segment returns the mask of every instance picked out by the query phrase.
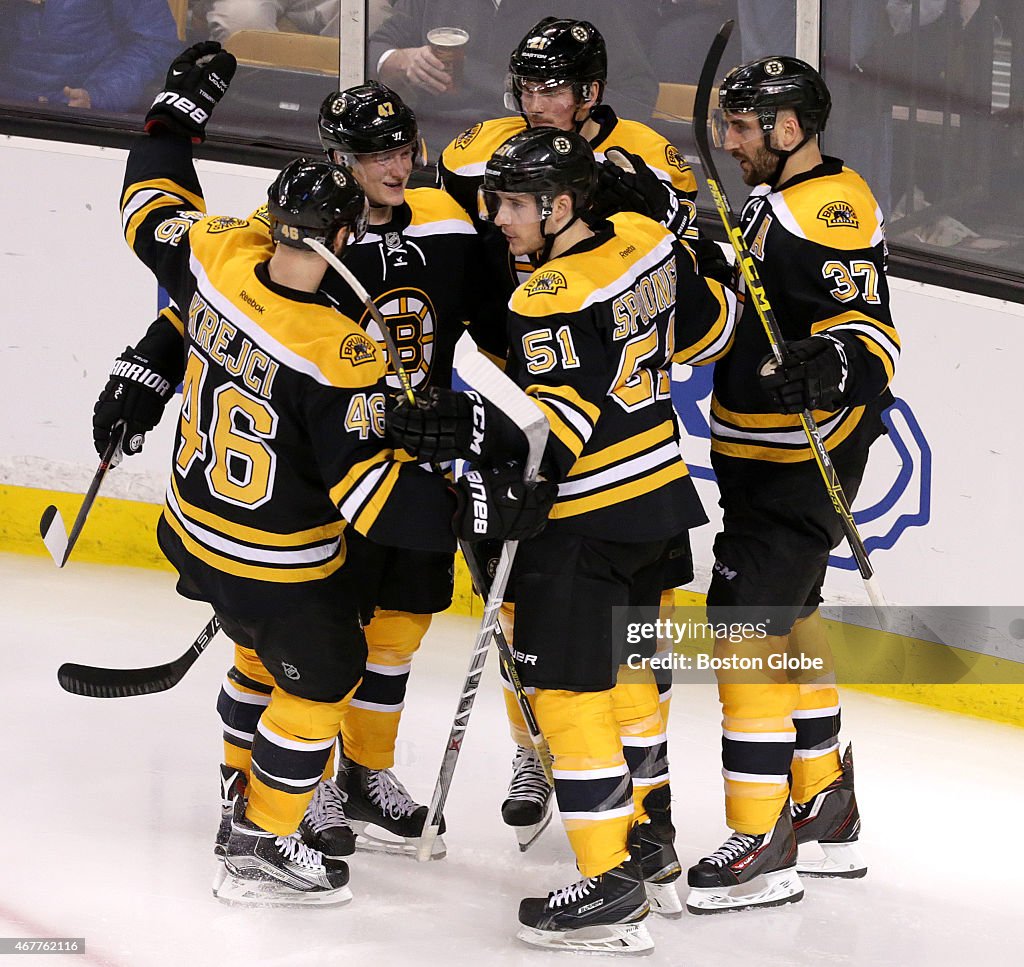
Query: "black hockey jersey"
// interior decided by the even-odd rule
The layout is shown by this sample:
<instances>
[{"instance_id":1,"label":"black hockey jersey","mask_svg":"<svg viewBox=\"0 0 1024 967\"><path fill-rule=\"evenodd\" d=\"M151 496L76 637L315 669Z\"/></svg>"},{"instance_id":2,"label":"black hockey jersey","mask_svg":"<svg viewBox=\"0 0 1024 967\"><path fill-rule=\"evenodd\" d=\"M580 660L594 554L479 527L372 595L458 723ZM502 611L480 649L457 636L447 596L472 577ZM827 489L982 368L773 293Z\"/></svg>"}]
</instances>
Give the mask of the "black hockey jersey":
<instances>
[{"instance_id":1,"label":"black hockey jersey","mask_svg":"<svg viewBox=\"0 0 1024 967\"><path fill-rule=\"evenodd\" d=\"M274 249L265 225L258 220L204 215L189 143L179 138L145 138L130 153L122 201L123 226L128 243L183 310L184 338L183 400L160 535L162 548L181 573L191 578L212 602L230 601L232 609L260 609L260 582L293 584L327 578L344 563L346 524L380 543L447 551L455 547L450 525L455 503L444 481L387 448L384 443L385 360L379 346L353 321L318 296L284 288L271 280L266 264Z\"/></svg>"},{"instance_id":2,"label":"black hockey jersey","mask_svg":"<svg viewBox=\"0 0 1024 967\"><path fill-rule=\"evenodd\" d=\"M887 389L899 354L900 341L890 315L884 228L881 211L864 179L836 159L827 157L822 164L774 190L765 185L754 188L740 215L743 232L786 342L825 332L843 341L850 369L848 394L852 404L834 412L813 412L829 451L849 440L851 446L868 445L879 431L878 413L892 399ZM732 350L716 365L711 410L712 451L732 457L787 463L813 459L798 415L772 414L770 401L761 389L755 373L771 348L753 303L743 311Z\"/></svg>"},{"instance_id":3,"label":"black hockey jersey","mask_svg":"<svg viewBox=\"0 0 1024 967\"><path fill-rule=\"evenodd\" d=\"M697 237L695 204L697 185L692 169L679 150L651 128L639 122L618 118L608 105L599 105L592 113L592 117L600 126L600 130L590 142L599 165L604 159L606 149L616 146L640 156L657 176L672 187L680 207L692 216L679 224L687 225L680 237L690 242ZM477 219L477 190L482 185L485 166L496 149L510 137L526 129L526 121L519 115L480 122L463 132L446 147L437 163L439 182L473 219ZM515 274L513 278L520 283L527 279L534 268L525 256L511 261L503 236L488 225L479 226L491 249L491 264L509 265Z\"/></svg>"},{"instance_id":4,"label":"black hockey jersey","mask_svg":"<svg viewBox=\"0 0 1024 967\"><path fill-rule=\"evenodd\" d=\"M511 298L509 320L510 357L507 372L543 409L551 428L543 466L546 477L559 483L558 498L550 516L575 531L610 540L637 541L665 539L707 520L681 455L670 391L670 360L695 364L713 361L728 349L735 319L735 302L724 295L720 286L696 275L693 257L665 228L642 216L623 212L594 227L596 234L538 268Z\"/></svg>"}]
</instances>

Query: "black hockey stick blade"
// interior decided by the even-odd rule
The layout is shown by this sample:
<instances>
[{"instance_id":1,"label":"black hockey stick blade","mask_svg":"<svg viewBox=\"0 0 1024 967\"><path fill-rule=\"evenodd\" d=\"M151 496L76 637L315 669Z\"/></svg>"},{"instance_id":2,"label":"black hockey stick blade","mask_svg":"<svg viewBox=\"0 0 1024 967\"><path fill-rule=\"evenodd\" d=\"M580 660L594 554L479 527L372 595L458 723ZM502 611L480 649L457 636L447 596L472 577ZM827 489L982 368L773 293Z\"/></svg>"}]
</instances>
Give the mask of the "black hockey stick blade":
<instances>
[{"instance_id":1,"label":"black hockey stick blade","mask_svg":"<svg viewBox=\"0 0 1024 967\"><path fill-rule=\"evenodd\" d=\"M107 668L69 663L61 664L57 674L59 684L65 691L82 696L100 698L119 698L153 694L170 689L180 681L213 639L220 627L219 619L214 615L186 652L178 658L165 664L144 668L125 669Z\"/></svg>"},{"instance_id":2,"label":"black hockey stick blade","mask_svg":"<svg viewBox=\"0 0 1024 967\"><path fill-rule=\"evenodd\" d=\"M713 193L717 194L716 189L720 181L709 146L707 130L711 94L715 85L715 80L723 54L731 35L735 22L729 19L721 27L709 48L698 82L693 111L693 132L699 156L707 177L714 185L708 184Z\"/></svg>"},{"instance_id":3,"label":"black hockey stick blade","mask_svg":"<svg viewBox=\"0 0 1024 967\"><path fill-rule=\"evenodd\" d=\"M114 428L69 534L59 510L55 505L49 505L40 517L40 534L57 567L63 569L80 535L106 472L120 461L121 453L121 446L126 426L125 421L119 421Z\"/></svg>"}]
</instances>

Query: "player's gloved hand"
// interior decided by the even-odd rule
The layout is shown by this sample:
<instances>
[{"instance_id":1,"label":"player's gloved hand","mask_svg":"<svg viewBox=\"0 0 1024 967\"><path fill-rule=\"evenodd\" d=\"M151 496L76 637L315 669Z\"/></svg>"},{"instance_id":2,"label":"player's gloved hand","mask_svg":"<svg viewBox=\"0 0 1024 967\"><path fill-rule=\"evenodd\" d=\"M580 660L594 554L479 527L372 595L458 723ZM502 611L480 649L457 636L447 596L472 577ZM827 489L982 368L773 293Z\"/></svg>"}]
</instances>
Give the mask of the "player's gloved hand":
<instances>
[{"instance_id":1,"label":"player's gloved hand","mask_svg":"<svg viewBox=\"0 0 1024 967\"><path fill-rule=\"evenodd\" d=\"M213 109L226 92L237 66L236 58L214 41L202 41L182 52L170 65L163 90L157 95L145 119L145 130L151 133L158 128L189 137L196 144L205 139L205 128Z\"/></svg>"},{"instance_id":2,"label":"player's gloved hand","mask_svg":"<svg viewBox=\"0 0 1024 967\"><path fill-rule=\"evenodd\" d=\"M634 211L662 223L681 238L695 213L690 205L685 212L680 206L678 197L669 184L658 178L641 157L620 147L611 147L605 153L605 160L599 167L599 175L595 206L606 214L616 211Z\"/></svg>"},{"instance_id":3,"label":"player's gloved hand","mask_svg":"<svg viewBox=\"0 0 1024 967\"><path fill-rule=\"evenodd\" d=\"M469 543L488 539L523 540L533 537L542 530L557 496L557 485L543 480L529 485L523 481L523 468L518 462L510 461L499 467L473 470L460 477L454 487L458 505L452 525L458 538Z\"/></svg>"},{"instance_id":4,"label":"player's gloved hand","mask_svg":"<svg viewBox=\"0 0 1024 967\"><path fill-rule=\"evenodd\" d=\"M414 391L415 405L402 393L389 398L385 410L385 423L391 442L426 461L441 462L461 457L470 444L474 415L474 407L478 408L481 428L485 418L479 394L458 392L442 387L432 387L425 391ZM474 455L479 459L479 451Z\"/></svg>"},{"instance_id":5,"label":"player's gloved hand","mask_svg":"<svg viewBox=\"0 0 1024 967\"><path fill-rule=\"evenodd\" d=\"M839 339L826 334L786 343L784 349L785 363L780 367L772 355L764 358L758 369L760 383L779 413L793 414L815 409L834 411L844 405L849 387L849 369L845 347Z\"/></svg>"},{"instance_id":6,"label":"player's gloved hand","mask_svg":"<svg viewBox=\"0 0 1024 967\"><path fill-rule=\"evenodd\" d=\"M121 449L125 456L141 452L145 434L156 426L174 389L169 380L153 369L148 359L128 347L115 362L107 382L94 407L93 420L93 437L97 454L102 455L108 443L114 426L122 419L126 423Z\"/></svg>"}]
</instances>

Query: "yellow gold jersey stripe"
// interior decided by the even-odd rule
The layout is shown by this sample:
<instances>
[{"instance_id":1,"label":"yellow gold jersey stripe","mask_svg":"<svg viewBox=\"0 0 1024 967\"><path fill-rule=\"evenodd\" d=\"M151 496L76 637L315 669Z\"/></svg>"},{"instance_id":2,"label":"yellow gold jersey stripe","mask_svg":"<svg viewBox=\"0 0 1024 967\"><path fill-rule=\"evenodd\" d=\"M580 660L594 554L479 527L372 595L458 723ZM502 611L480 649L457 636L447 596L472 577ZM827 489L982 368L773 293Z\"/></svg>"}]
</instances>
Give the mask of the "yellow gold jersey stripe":
<instances>
[{"instance_id":1,"label":"yellow gold jersey stripe","mask_svg":"<svg viewBox=\"0 0 1024 967\"><path fill-rule=\"evenodd\" d=\"M363 534L368 533L388 499L397 481L401 468L398 464L393 464L384 478L373 491L369 499L365 501L352 522L353 526Z\"/></svg>"},{"instance_id":2,"label":"yellow gold jersey stripe","mask_svg":"<svg viewBox=\"0 0 1024 967\"><path fill-rule=\"evenodd\" d=\"M576 391L567 385L553 386L537 384L532 384L524 390L528 395L535 396L539 394L563 399L574 407L582 412L592 425L596 424L600 416L600 407L587 401Z\"/></svg>"},{"instance_id":3,"label":"yellow gold jersey stripe","mask_svg":"<svg viewBox=\"0 0 1024 967\"><path fill-rule=\"evenodd\" d=\"M161 316L173 326L179 335L184 335L184 327L179 315L173 306L169 305L160 311L159 315Z\"/></svg>"},{"instance_id":4,"label":"yellow gold jersey stripe","mask_svg":"<svg viewBox=\"0 0 1024 967\"><path fill-rule=\"evenodd\" d=\"M379 451L367 459L352 465L346 474L335 486L331 488L329 494L332 501L335 505L339 506L356 490L366 474L375 468L382 466L388 458L388 453L384 451Z\"/></svg>"},{"instance_id":5,"label":"yellow gold jersey stripe","mask_svg":"<svg viewBox=\"0 0 1024 967\"><path fill-rule=\"evenodd\" d=\"M620 442L580 457L573 466L567 478L576 477L611 465L633 456L672 438L676 427L672 420L666 420L661 424Z\"/></svg>"},{"instance_id":6,"label":"yellow gold jersey stripe","mask_svg":"<svg viewBox=\"0 0 1024 967\"><path fill-rule=\"evenodd\" d=\"M583 497L557 502L550 513L550 518L567 518L617 504L652 492L674 481L689 475L685 464L680 460L669 465L654 473L631 482L611 487L601 492Z\"/></svg>"}]
</instances>

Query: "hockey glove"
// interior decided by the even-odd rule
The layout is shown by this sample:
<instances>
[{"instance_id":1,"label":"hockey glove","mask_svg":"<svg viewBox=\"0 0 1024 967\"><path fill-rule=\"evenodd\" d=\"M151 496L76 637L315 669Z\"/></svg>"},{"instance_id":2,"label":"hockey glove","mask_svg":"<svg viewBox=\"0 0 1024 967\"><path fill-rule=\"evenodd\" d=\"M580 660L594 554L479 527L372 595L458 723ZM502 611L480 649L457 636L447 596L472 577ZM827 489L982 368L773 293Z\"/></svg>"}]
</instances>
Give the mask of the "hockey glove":
<instances>
[{"instance_id":1,"label":"hockey glove","mask_svg":"<svg viewBox=\"0 0 1024 967\"><path fill-rule=\"evenodd\" d=\"M682 237L694 214L690 209L684 210L680 208L678 197L669 184L658 177L640 156L626 151L620 147L611 147L605 153L605 161L599 166L599 177L595 205L603 215L621 211L633 211L651 218L663 224L678 237Z\"/></svg>"},{"instance_id":2,"label":"hockey glove","mask_svg":"<svg viewBox=\"0 0 1024 967\"><path fill-rule=\"evenodd\" d=\"M152 368L149 360L129 347L115 362L106 385L94 407L93 420L94 445L98 454L102 455L109 441L112 430L118 421L124 420L126 424L121 448L125 456L141 452L145 434L156 426L174 389L170 381Z\"/></svg>"},{"instance_id":3,"label":"hockey glove","mask_svg":"<svg viewBox=\"0 0 1024 967\"><path fill-rule=\"evenodd\" d=\"M453 523L457 538L470 543L488 539L525 540L537 535L544 527L557 495L557 485L544 480L531 485L524 482L522 466L515 462L508 462L499 467L470 470L455 483L455 491L458 504Z\"/></svg>"},{"instance_id":4,"label":"hockey glove","mask_svg":"<svg viewBox=\"0 0 1024 967\"><path fill-rule=\"evenodd\" d=\"M205 128L213 109L226 92L237 66L235 56L222 49L220 44L214 41L203 41L192 46L178 56L168 70L164 88L157 96L145 118L145 130L150 133L160 128L191 138L193 143L201 143L205 137Z\"/></svg>"},{"instance_id":5,"label":"hockey glove","mask_svg":"<svg viewBox=\"0 0 1024 967\"><path fill-rule=\"evenodd\" d=\"M845 347L840 340L828 335L817 335L806 339L786 343L784 347L784 362L781 367L772 356L766 357L759 366L759 381L778 413L794 414L816 409L835 411L845 404L849 387L849 370Z\"/></svg>"},{"instance_id":6,"label":"hockey glove","mask_svg":"<svg viewBox=\"0 0 1024 967\"><path fill-rule=\"evenodd\" d=\"M404 394L389 399L385 414L385 422L392 442L425 461L438 462L461 458L477 462L494 453L515 457L521 449L525 454L525 439L509 418L474 391L458 392L442 387L432 387L425 392L417 391L415 407Z\"/></svg>"}]
</instances>

